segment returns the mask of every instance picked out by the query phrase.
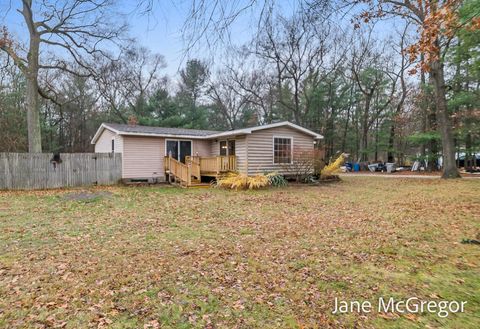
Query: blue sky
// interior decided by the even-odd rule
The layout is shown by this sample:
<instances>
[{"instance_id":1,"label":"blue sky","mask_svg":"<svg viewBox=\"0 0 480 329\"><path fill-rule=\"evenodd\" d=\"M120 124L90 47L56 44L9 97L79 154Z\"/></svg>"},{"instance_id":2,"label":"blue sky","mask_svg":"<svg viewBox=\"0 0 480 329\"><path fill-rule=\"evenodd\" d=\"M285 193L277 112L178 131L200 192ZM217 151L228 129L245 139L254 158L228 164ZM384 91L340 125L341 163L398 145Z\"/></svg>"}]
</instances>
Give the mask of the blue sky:
<instances>
[{"instance_id":1,"label":"blue sky","mask_svg":"<svg viewBox=\"0 0 480 329\"><path fill-rule=\"evenodd\" d=\"M149 14L141 14L136 6L138 2L129 0L119 0L119 10L125 14L124 18L130 26L130 36L136 39L140 45L145 46L153 52L164 56L168 65L164 72L173 77L184 63L185 58L184 43L182 39L182 28L188 16L191 1L185 0L176 1L172 0L159 0L153 2L154 6ZM5 22L10 32L24 43L28 41L25 24L21 15L17 11L21 6L20 1L12 0L0 0L0 20ZM256 17L254 8L247 11L235 21L231 28L231 34L232 42L238 45L249 41L255 30ZM204 46L192 52L187 56L203 59L207 58L212 59L212 53ZM284 11L295 11L295 0L282 0L275 4ZM243 3L240 1L232 1L232 6Z\"/></svg>"},{"instance_id":2,"label":"blue sky","mask_svg":"<svg viewBox=\"0 0 480 329\"><path fill-rule=\"evenodd\" d=\"M153 52L164 56L168 65L166 69L167 73L172 76L178 71L180 65L184 54L181 30L185 20L187 10L185 5L179 4L175 4L171 1L158 1L153 8L151 13L143 15L139 13L130 16L127 20L130 26L130 32L131 36L137 39L140 45L145 46Z\"/></svg>"},{"instance_id":3,"label":"blue sky","mask_svg":"<svg viewBox=\"0 0 480 329\"><path fill-rule=\"evenodd\" d=\"M169 75L174 75L181 64L182 53L181 30L186 14L186 10L173 2L175 1L161 1L155 2L155 6L150 14L146 15L142 15L136 11L132 1L126 1L120 10L125 14L124 18L130 26L130 36L138 40L141 45L149 48L152 52L161 54L165 56L168 66L166 70ZM20 1L12 0L13 1L0 0L0 21L3 21L13 35L17 37L23 42L29 41L27 40L26 26L21 15L16 10L20 5Z\"/></svg>"},{"instance_id":4,"label":"blue sky","mask_svg":"<svg viewBox=\"0 0 480 329\"><path fill-rule=\"evenodd\" d=\"M184 63L185 57L184 44L182 40L182 28L187 18L191 4L190 0L159 0L153 1L154 6L149 14L141 14L136 6L137 1L127 0L118 0L119 8L130 27L130 36L137 39L138 43L154 52L164 56L168 65L164 72L173 78ZM12 0L0 0L0 18L14 35L19 37L23 43L27 41L26 27L21 16L16 10L20 5L20 1ZM240 45L249 41L255 31L258 17L255 11L260 8L254 8L246 11L235 21L231 28L231 39L234 44ZM275 3L277 9L285 13L295 12L297 0L282 0ZM188 56L202 59L214 57L207 47L201 47L192 52ZM238 0L230 2L232 7L240 4L245 3ZM216 53L221 54L221 48ZM217 60L222 56L217 55Z\"/></svg>"}]
</instances>

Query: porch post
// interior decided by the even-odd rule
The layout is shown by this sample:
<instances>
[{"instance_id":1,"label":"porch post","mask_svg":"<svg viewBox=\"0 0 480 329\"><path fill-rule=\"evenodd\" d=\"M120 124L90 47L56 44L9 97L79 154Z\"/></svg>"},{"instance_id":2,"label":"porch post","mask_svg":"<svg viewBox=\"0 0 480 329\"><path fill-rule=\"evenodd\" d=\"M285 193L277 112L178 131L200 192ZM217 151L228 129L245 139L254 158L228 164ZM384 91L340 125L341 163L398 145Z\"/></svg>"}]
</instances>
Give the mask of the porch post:
<instances>
[{"instance_id":1,"label":"porch post","mask_svg":"<svg viewBox=\"0 0 480 329\"><path fill-rule=\"evenodd\" d=\"M168 162L169 174L169 182L172 183L172 173L171 158L171 152L169 152Z\"/></svg>"},{"instance_id":2,"label":"porch post","mask_svg":"<svg viewBox=\"0 0 480 329\"><path fill-rule=\"evenodd\" d=\"M221 168L221 156L218 156L217 159L217 169L216 167L217 171L217 176L220 172Z\"/></svg>"}]
</instances>

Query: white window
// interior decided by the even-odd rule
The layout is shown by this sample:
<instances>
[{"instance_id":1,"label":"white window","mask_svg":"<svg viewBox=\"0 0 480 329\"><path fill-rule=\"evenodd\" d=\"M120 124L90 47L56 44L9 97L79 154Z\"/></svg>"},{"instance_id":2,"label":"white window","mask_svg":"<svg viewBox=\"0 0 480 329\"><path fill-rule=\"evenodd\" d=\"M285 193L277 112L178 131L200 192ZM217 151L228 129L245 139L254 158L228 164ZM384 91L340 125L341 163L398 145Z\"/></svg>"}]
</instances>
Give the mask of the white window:
<instances>
[{"instance_id":1,"label":"white window","mask_svg":"<svg viewBox=\"0 0 480 329\"><path fill-rule=\"evenodd\" d=\"M288 164L292 163L292 137L273 137L273 164Z\"/></svg>"}]
</instances>

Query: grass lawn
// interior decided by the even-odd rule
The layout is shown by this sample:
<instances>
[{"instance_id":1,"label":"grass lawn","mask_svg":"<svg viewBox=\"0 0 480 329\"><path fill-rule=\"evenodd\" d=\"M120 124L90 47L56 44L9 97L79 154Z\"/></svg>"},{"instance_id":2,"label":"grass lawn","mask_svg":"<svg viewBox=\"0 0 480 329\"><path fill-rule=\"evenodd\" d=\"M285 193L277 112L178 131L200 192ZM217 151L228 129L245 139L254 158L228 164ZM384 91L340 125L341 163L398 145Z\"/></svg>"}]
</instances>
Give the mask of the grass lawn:
<instances>
[{"instance_id":1,"label":"grass lawn","mask_svg":"<svg viewBox=\"0 0 480 329\"><path fill-rule=\"evenodd\" d=\"M480 180L443 181L435 180L346 177L343 182L317 187L307 186L240 192L211 189L182 189L167 187L124 187L92 188L87 191L102 192L94 199L73 198L71 193L80 193L81 189L32 192L0 192L0 327L11 328L98 328L468 328L480 328L480 245L459 243L464 238L475 239L480 232ZM426 313L418 314L379 313L331 315L335 297L346 300L368 300L375 304L380 296L404 299L414 296L424 300L450 300L467 301L465 313L452 314L445 318Z\"/></svg>"}]
</instances>

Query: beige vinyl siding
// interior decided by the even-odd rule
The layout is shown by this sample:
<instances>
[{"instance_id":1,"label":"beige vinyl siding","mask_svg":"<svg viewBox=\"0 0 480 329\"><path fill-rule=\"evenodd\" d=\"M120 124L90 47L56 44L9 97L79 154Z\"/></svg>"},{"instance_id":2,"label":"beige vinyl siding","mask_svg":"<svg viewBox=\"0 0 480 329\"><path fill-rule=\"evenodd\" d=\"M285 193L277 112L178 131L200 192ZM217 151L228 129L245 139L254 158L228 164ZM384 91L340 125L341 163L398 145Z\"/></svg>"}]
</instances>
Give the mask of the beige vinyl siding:
<instances>
[{"instance_id":1,"label":"beige vinyl siding","mask_svg":"<svg viewBox=\"0 0 480 329\"><path fill-rule=\"evenodd\" d=\"M115 149L115 153L122 153L123 151L123 137L108 129L104 129L102 133L95 144L95 152L98 153L110 153L111 151L111 143L113 137L115 141L114 145Z\"/></svg>"},{"instance_id":2,"label":"beige vinyl siding","mask_svg":"<svg viewBox=\"0 0 480 329\"><path fill-rule=\"evenodd\" d=\"M235 139L235 151L237 158L237 169L239 173L246 174L247 172L247 140L246 136L240 136Z\"/></svg>"},{"instance_id":3,"label":"beige vinyl siding","mask_svg":"<svg viewBox=\"0 0 480 329\"><path fill-rule=\"evenodd\" d=\"M117 134L116 136L115 134L115 153L123 153L123 136Z\"/></svg>"},{"instance_id":4,"label":"beige vinyl siding","mask_svg":"<svg viewBox=\"0 0 480 329\"><path fill-rule=\"evenodd\" d=\"M110 153L111 151L111 143L112 139L114 139L116 135L116 133L105 128L96 142L95 145L95 152L98 153ZM115 150L118 154L117 150Z\"/></svg>"},{"instance_id":5,"label":"beige vinyl siding","mask_svg":"<svg viewBox=\"0 0 480 329\"><path fill-rule=\"evenodd\" d=\"M192 154L194 155L203 156L205 157L210 156L211 152L211 141L207 140L193 140L192 143Z\"/></svg>"},{"instance_id":6,"label":"beige vinyl siding","mask_svg":"<svg viewBox=\"0 0 480 329\"><path fill-rule=\"evenodd\" d=\"M219 140L211 140L211 143L210 156L219 156L220 152L219 144Z\"/></svg>"},{"instance_id":7,"label":"beige vinyl siding","mask_svg":"<svg viewBox=\"0 0 480 329\"><path fill-rule=\"evenodd\" d=\"M161 181L165 179L164 165L165 147L165 139L163 138L127 136L123 136L123 167L122 178L148 178L159 177Z\"/></svg>"},{"instance_id":8,"label":"beige vinyl siding","mask_svg":"<svg viewBox=\"0 0 480 329\"><path fill-rule=\"evenodd\" d=\"M248 167L248 174L251 175L258 173L262 173L266 171L275 171L284 174L290 173L285 168L286 164L273 164L273 137L291 137L293 140L293 150L303 149L304 150L314 149L314 139L313 137L293 128L283 126L274 128L255 131L248 135L246 139L247 143Z\"/></svg>"},{"instance_id":9,"label":"beige vinyl siding","mask_svg":"<svg viewBox=\"0 0 480 329\"><path fill-rule=\"evenodd\" d=\"M165 180L164 159L166 155L166 139L159 137L147 137L123 136L124 141L123 170L123 178L158 178L161 180ZM209 156L210 148L210 141L204 140L194 140L184 139L166 138L169 140L187 140L192 142L192 153L194 156L197 152L201 156Z\"/></svg>"}]
</instances>

